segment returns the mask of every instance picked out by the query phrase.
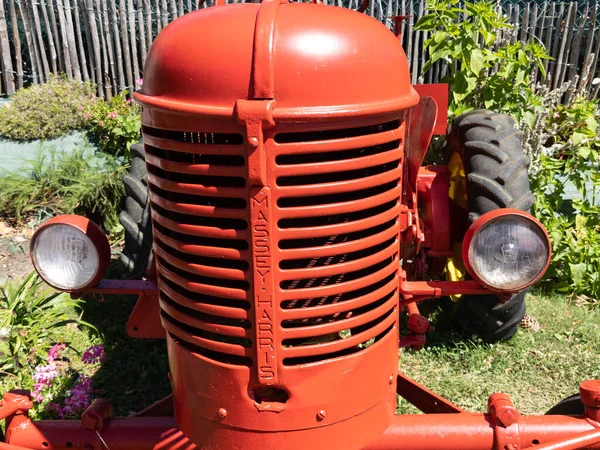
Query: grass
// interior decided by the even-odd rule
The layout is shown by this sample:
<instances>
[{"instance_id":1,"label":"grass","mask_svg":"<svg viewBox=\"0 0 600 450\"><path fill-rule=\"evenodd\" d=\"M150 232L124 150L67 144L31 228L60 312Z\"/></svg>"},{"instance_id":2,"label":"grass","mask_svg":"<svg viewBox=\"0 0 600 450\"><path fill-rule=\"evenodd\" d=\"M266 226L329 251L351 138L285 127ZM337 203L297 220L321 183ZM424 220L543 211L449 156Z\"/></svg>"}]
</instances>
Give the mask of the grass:
<instances>
[{"instance_id":1,"label":"grass","mask_svg":"<svg viewBox=\"0 0 600 450\"><path fill-rule=\"evenodd\" d=\"M600 311L576 305L563 296L551 296L535 293L528 296L528 314L539 320L541 327L540 331L520 330L514 338L506 342L492 345L465 339L447 327L443 315L435 333L428 337L428 344L421 352L405 351L400 358L399 367L409 376L469 411L485 411L488 396L495 392L503 392L510 395L515 405L521 412L529 414L543 414L560 400L578 391L578 383L586 379L600 378ZM398 412L417 412L414 408L401 399Z\"/></svg>"}]
</instances>

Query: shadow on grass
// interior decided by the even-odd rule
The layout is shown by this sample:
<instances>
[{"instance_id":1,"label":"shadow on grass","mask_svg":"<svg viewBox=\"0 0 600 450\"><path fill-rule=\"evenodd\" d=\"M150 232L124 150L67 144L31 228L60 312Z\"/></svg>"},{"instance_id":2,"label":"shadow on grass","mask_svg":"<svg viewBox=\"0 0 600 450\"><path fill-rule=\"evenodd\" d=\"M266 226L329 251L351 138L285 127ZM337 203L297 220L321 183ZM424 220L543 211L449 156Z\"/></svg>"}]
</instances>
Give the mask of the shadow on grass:
<instances>
[{"instance_id":1,"label":"shadow on grass","mask_svg":"<svg viewBox=\"0 0 600 450\"><path fill-rule=\"evenodd\" d=\"M84 311L83 319L96 327L104 344L106 359L92 379L96 396L108 399L114 407L116 416L127 416L137 412L171 393L171 388L168 379L168 365L166 343L163 339L134 339L129 337L126 331L126 323L137 300L135 296L106 295L101 303L90 296L83 306ZM111 278L127 278L125 271L119 263L113 262L109 276Z\"/></svg>"}]
</instances>

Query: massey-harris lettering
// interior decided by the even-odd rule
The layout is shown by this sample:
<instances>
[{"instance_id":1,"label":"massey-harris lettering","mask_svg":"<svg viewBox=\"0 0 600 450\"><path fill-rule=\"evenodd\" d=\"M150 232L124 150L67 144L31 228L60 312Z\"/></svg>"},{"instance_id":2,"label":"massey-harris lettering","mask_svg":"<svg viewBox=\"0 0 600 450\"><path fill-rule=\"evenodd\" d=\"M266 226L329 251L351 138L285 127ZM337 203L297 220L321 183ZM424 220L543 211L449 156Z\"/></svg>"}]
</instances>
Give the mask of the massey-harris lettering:
<instances>
[{"instance_id":1,"label":"massey-harris lettering","mask_svg":"<svg viewBox=\"0 0 600 450\"><path fill-rule=\"evenodd\" d=\"M276 309L274 303L273 293L272 248L270 228L271 224L270 215L270 187L254 188L251 192L250 208L252 243L252 254L254 269L253 285L256 326L256 357L258 373L258 381L262 384L277 384L276 340L274 322Z\"/></svg>"}]
</instances>

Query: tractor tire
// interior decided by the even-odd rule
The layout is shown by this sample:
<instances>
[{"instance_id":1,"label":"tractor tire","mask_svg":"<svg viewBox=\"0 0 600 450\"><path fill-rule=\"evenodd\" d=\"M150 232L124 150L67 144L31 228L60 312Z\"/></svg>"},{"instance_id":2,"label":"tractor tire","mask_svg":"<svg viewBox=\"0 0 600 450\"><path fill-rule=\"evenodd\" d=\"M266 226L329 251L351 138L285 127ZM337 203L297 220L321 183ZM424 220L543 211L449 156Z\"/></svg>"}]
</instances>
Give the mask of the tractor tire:
<instances>
[{"instance_id":1,"label":"tractor tire","mask_svg":"<svg viewBox=\"0 0 600 450\"><path fill-rule=\"evenodd\" d=\"M530 189L528 174L529 159L524 155L522 144L522 132L516 129L514 120L510 116L485 110L479 110L461 115L454 119L449 129L446 144L447 157L460 156L466 178L467 225L471 224L482 215L490 211L501 208L512 208L528 211L534 203L534 197ZM519 324L526 314L525 291L521 291L502 304L496 295L462 295L454 306L455 319L459 327L467 333L476 335L486 341L491 342L509 339L517 332Z\"/></svg>"},{"instance_id":2,"label":"tractor tire","mask_svg":"<svg viewBox=\"0 0 600 450\"><path fill-rule=\"evenodd\" d=\"M585 408L582 402L579 394L574 394L562 400L551 408L545 415L559 415L578 416L582 416L585 412Z\"/></svg>"},{"instance_id":3,"label":"tractor tire","mask_svg":"<svg viewBox=\"0 0 600 450\"><path fill-rule=\"evenodd\" d=\"M120 222L124 228L125 242L120 258L121 262L130 273L137 274L146 271L150 266L152 258L152 229L145 158L144 145L140 142L131 146L131 167L129 173L123 177L126 193L123 210L119 216Z\"/></svg>"}]
</instances>

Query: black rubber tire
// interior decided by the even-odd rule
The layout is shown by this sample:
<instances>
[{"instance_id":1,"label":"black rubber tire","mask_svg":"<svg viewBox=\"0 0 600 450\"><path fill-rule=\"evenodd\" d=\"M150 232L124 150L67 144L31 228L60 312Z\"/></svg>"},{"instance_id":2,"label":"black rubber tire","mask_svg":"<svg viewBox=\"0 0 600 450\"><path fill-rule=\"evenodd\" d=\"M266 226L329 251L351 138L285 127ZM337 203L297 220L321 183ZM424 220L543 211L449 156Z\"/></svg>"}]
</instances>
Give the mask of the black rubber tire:
<instances>
[{"instance_id":1,"label":"black rubber tire","mask_svg":"<svg viewBox=\"0 0 600 450\"><path fill-rule=\"evenodd\" d=\"M124 203L124 210L119 214L119 219L124 228L125 242L120 258L122 263L130 273L136 274L144 271L150 267L152 255L152 232L150 208L149 201L144 147L141 142L131 146L131 167L129 173L123 179L126 191L126 197Z\"/></svg>"},{"instance_id":2,"label":"black rubber tire","mask_svg":"<svg viewBox=\"0 0 600 450\"><path fill-rule=\"evenodd\" d=\"M453 153L457 153L461 156L467 179L468 224L472 223L483 214L499 208L512 208L528 211L534 203L534 197L530 189L527 169L530 161L524 154L522 147L522 132L516 129L514 120L510 116L485 110L477 110L459 116L453 120L448 132L446 149L448 160ZM519 324L526 314L525 291L516 294L505 303L500 303L498 297L493 295L463 295L454 307L455 318L460 328L467 333L476 335L489 343L510 338L517 332Z\"/></svg>"},{"instance_id":3,"label":"black rubber tire","mask_svg":"<svg viewBox=\"0 0 600 450\"><path fill-rule=\"evenodd\" d=\"M545 415L559 415L580 416L585 413L585 408L580 398L580 394L574 394L562 400L551 408Z\"/></svg>"}]
</instances>

